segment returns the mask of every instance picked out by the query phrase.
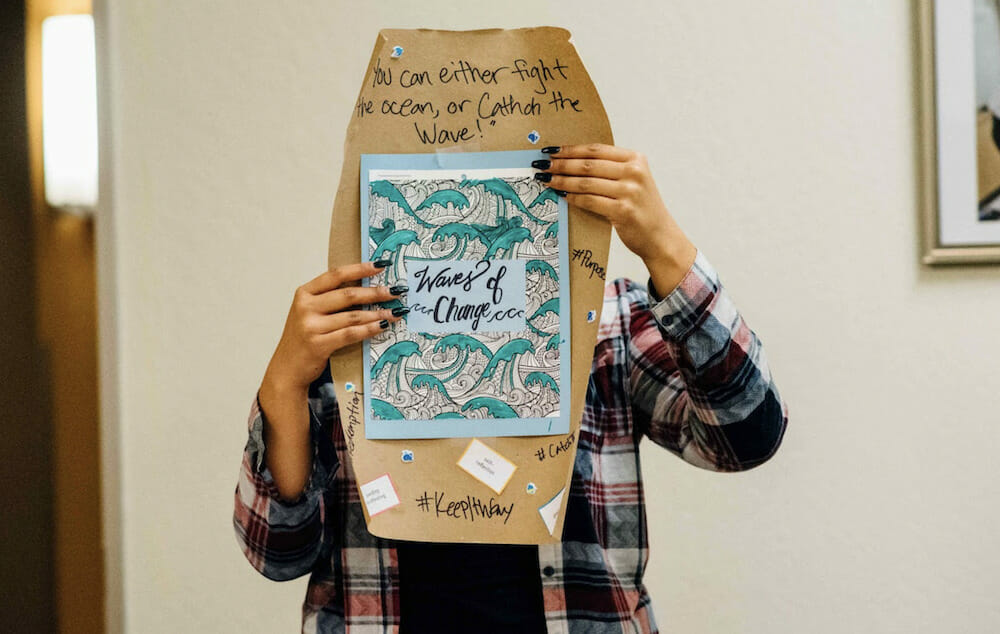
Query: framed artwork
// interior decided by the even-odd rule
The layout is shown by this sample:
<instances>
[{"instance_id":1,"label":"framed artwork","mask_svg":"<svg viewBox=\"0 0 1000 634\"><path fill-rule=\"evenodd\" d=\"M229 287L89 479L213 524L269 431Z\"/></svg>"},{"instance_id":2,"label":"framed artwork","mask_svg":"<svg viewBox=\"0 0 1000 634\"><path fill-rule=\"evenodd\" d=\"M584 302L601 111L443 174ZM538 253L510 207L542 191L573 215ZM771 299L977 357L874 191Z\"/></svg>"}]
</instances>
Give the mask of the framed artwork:
<instances>
[{"instance_id":1,"label":"framed artwork","mask_svg":"<svg viewBox=\"0 0 1000 634\"><path fill-rule=\"evenodd\" d=\"M1000 263L1000 0L921 0L916 3L918 15L921 150L922 246L922 261L926 264Z\"/></svg>"},{"instance_id":2,"label":"framed artwork","mask_svg":"<svg viewBox=\"0 0 1000 634\"><path fill-rule=\"evenodd\" d=\"M407 285L408 316L364 343L366 437L370 439L521 436L567 434L569 429L570 340L566 200L534 177L531 161L544 155L532 150L506 152L361 155L361 239L364 258L392 262L370 280L370 284Z\"/></svg>"}]
</instances>

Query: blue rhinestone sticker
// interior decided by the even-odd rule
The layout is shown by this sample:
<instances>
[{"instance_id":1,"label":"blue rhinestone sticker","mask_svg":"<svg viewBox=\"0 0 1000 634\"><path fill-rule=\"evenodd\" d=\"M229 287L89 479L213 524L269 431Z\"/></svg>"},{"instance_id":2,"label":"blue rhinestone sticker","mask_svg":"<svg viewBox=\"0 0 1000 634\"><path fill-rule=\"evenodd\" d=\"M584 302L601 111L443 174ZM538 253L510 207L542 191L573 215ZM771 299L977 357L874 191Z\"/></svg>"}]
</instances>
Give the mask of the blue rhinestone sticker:
<instances>
[{"instance_id":1,"label":"blue rhinestone sticker","mask_svg":"<svg viewBox=\"0 0 1000 634\"><path fill-rule=\"evenodd\" d=\"M596 320L597 314L595 310L590 310L587 314L587 321L589 322L593 322Z\"/></svg>"},{"instance_id":2,"label":"blue rhinestone sticker","mask_svg":"<svg viewBox=\"0 0 1000 634\"><path fill-rule=\"evenodd\" d=\"M394 46L390 54L391 58L400 58L404 51L403 47L399 46Z\"/></svg>"},{"instance_id":3,"label":"blue rhinestone sticker","mask_svg":"<svg viewBox=\"0 0 1000 634\"><path fill-rule=\"evenodd\" d=\"M535 484L533 482L529 482L526 487L526 491L528 494L533 495L537 492L537 488Z\"/></svg>"},{"instance_id":4,"label":"blue rhinestone sticker","mask_svg":"<svg viewBox=\"0 0 1000 634\"><path fill-rule=\"evenodd\" d=\"M401 450L401 462L406 463L410 463L414 462L414 455L413 451L408 449Z\"/></svg>"},{"instance_id":5,"label":"blue rhinestone sticker","mask_svg":"<svg viewBox=\"0 0 1000 634\"><path fill-rule=\"evenodd\" d=\"M536 130L532 130L532 131L528 133L527 138L532 144L536 144L540 139L540 135Z\"/></svg>"},{"instance_id":6,"label":"blue rhinestone sticker","mask_svg":"<svg viewBox=\"0 0 1000 634\"><path fill-rule=\"evenodd\" d=\"M345 390L349 393L354 392L355 388L355 387L354 383L350 382L345 382L345 386L344 384Z\"/></svg>"}]
</instances>

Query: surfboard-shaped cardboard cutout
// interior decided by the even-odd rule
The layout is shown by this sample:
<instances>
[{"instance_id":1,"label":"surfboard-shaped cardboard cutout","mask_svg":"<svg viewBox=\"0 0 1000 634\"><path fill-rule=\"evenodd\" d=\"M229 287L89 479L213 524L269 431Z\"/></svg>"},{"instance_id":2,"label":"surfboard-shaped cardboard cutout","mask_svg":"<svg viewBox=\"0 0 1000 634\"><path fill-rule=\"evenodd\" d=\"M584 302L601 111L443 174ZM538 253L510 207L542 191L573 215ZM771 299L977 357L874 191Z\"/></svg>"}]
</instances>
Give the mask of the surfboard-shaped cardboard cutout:
<instances>
[{"instance_id":1,"label":"surfboard-shaped cardboard cutout","mask_svg":"<svg viewBox=\"0 0 1000 634\"><path fill-rule=\"evenodd\" d=\"M561 537L602 302L611 225L595 214L570 206L568 210L566 269L557 273L569 276L569 346L570 382L557 387L569 391L569 430L555 435L501 436L478 432L475 436L425 439L371 439L365 427L374 412L365 410L365 389L374 382L364 375L364 347L360 343L338 351L330 360L349 456L348 468L356 479L370 532L380 537L418 541L535 544L558 542ZM361 155L505 152L579 143L614 143L604 107L565 29L540 27L511 30L451 31L425 30L382 30L378 36L347 132L342 173L332 215L328 264L333 267L369 259L361 244ZM402 390L412 390L411 400L430 393L432 378L412 387L402 371ZM460 429L462 420L454 420L451 429Z\"/></svg>"}]
</instances>

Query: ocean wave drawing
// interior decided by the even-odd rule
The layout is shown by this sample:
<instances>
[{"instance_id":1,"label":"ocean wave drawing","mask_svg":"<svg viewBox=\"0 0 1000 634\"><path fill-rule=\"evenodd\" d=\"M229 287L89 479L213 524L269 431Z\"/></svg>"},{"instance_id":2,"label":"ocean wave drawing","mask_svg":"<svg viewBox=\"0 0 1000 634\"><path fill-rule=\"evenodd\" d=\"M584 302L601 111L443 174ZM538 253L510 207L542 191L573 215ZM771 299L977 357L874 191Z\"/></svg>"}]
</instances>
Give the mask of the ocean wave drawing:
<instances>
[{"instance_id":1,"label":"ocean wave drawing","mask_svg":"<svg viewBox=\"0 0 1000 634\"><path fill-rule=\"evenodd\" d=\"M368 258L389 258L393 263L369 283L391 285L407 278L407 264L447 260L515 259L526 261L526 328L519 332L492 332L436 334L409 332L404 319L369 340L368 383L373 417L385 420L556 418L560 416L560 281L558 235L559 205L553 191L531 177L478 179L455 178L374 180L369 184L368 233Z\"/></svg>"}]
</instances>

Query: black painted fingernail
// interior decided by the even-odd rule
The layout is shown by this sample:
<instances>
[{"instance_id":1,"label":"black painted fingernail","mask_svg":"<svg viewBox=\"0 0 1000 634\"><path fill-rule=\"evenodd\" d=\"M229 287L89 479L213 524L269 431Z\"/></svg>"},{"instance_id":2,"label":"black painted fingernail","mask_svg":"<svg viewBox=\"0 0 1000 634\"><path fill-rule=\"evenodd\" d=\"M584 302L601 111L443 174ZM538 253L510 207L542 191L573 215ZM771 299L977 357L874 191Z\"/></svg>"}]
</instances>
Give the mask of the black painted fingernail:
<instances>
[{"instance_id":1,"label":"black painted fingernail","mask_svg":"<svg viewBox=\"0 0 1000 634\"><path fill-rule=\"evenodd\" d=\"M405 315L411 311L408 307L396 307L391 310L392 316L396 317Z\"/></svg>"},{"instance_id":2,"label":"black painted fingernail","mask_svg":"<svg viewBox=\"0 0 1000 634\"><path fill-rule=\"evenodd\" d=\"M540 172L534 174L534 179L543 182L550 182L552 178L552 173L546 172Z\"/></svg>"},{"instance_id":3,"label":"black painted fingernail","mask_svg":"<svg viewBox=\"0 0 1000 634\"><path fill-rule=\"evenodd\" d=\"M373 266L380 269L388 267L392 261L391 259L379 259L372 262Z\"/></svg>"},{"instance_id":4,"label":"black painted fingernail","mask_svg":"<svg viewBox=\"0 0 1000 634\"><path fill-rule=\"evenodd\" d=\"M541 149L542 153L550 154L554 154L559 152L561 148L558 146L548 146Z\"/></svg>"},{"instance_id":5,"label":"black painted fingernail","mask_svg":"<svg viewBox=\"0 0 1000 634\"><path fill-rule=\"evenodd\" d=\"M408 291L408 286L404 285L396 285L389 288L390 294L396 296L400 295Z\"/></svg>"},{"instance_id":6,"label":"black painted fingernail","mask_svg":"<svg viewBox=\"0 0 1000 634\"><path fill-rule=\"evenodd\" d=\"M532 161L531 166L537 169L545 170L549 169L551 165L551 161L546 159L541 159Z\"/></svg>"},{"instance_id":7,"label":"black painted fingernail","mask_svg":"<svg viewBox=\"0 0 1000 634\"><path fill-rule=\"evenodd\" d=\"M379 322L379 326L383 329L387 329L390 323L386 320L382 320Z\"/></svg>"},{"instance_id":8,"label":"black painted fingernail","mask_svg":"<svg viewBox=\"0 0 1000 634\"><path fill-rule=\"evenodd\" d=\"M567 196L567 192L559 189L552 188L552 192L553 190L558 196L565 197Z\"/></svg>"}]
</instances>

